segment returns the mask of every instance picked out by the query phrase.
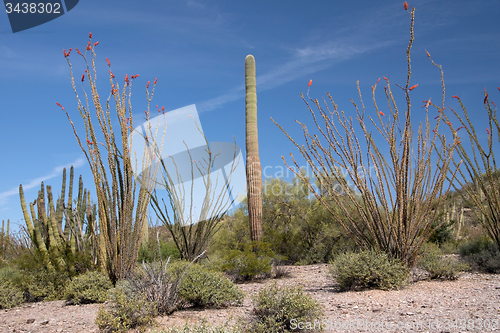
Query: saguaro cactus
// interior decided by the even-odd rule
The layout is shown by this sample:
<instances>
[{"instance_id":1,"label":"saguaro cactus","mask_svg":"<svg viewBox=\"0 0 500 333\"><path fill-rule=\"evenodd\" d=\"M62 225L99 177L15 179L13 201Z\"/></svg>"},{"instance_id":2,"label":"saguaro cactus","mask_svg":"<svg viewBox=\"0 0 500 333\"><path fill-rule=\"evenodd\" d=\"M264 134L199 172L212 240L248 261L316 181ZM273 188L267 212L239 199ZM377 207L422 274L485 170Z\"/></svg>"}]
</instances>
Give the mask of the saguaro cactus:
<instances>
[{"instance_id":1,"label":"saguaro cactus","mask_svg":"<svg viewBox=\"0 0 500 333\"><path fill-rule=\"evenodd\" d=\"M260 240L262 236L262 174L259 154L258 141L257 118L257 103L255 69L255 60L253 55L248 55L245 60L246 114L246 155L247 153L246 163L247 193L249 217L249 223L251 240L256 241Z\"/></svg>"}]
</instances>

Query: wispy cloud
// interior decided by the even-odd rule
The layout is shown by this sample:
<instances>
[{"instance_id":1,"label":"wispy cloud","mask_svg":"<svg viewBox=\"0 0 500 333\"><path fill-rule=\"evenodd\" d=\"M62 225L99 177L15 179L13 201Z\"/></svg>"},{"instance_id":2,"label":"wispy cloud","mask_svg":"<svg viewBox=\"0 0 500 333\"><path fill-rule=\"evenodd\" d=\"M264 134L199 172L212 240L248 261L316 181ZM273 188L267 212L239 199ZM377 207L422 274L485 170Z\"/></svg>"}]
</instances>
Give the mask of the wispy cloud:
<instances>
[{"instance_id":1,"label":"wispy cloud","mask_svg":"<svg viewBox=\"0 0 500 333\"><path fill-rule=\"evenodd\" d=\"M51 179L55 177L60 176L64 168L68 168L72 166L75 168L77 168L85 164L85 160L82 156L74 161L65 165L55 167L49 174L42 176L32 180L28 183L23 185L23 191L29 190L35 187L40 186L41 182L45 182L46 180ZM19 195L19 189L20 188L16 187L9 190L0 193L0 207L1 207L7 204L8 198L15 195Z\"/></svg>"},{"instance_id":2,"label":"wispy cloud","mask_svg":"<svg viewBox=\"0 0 500 333\"><path fill-rule=\"evenodd\" d=\"M388 46L394 42L389 40L367 43L363 43L358 40L344 41L337 40L319 45L309 46L293 50L290 60L285 63L266 73L256 76L258 91L264 91L272 89L304 76L323 70L362 54L379 48ZM241 85L224 94L217 97L200 103L198 107L200 112L213 110L227 103L244 97L244 85Z\"/></svg>"}]
</instances>

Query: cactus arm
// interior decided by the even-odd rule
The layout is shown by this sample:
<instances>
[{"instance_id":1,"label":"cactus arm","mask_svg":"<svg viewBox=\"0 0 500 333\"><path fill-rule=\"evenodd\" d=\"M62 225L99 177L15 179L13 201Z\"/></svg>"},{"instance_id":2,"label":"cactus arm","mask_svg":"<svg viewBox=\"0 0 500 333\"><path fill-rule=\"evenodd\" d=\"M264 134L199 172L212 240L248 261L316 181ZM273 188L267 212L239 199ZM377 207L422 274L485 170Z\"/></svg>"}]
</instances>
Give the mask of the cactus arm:
<instances>
[{"instance_id":1,"label":"cactus arm","mask_svg":"<svg viewBox=\"0 0 500 333\"><path fill-rule=\"evenodd\" d=\"M35 236L34 229L30 216L27 209L24 196L22 185L19 185L19 192L21 204L22 209L28 232L30 237L33 244L38 248L38 244Z\"/></svg>"},{"instance_id":2,"label":"cactus arm","mask_svg":"<svg viewBox=\"0 0 500 333\"><path fill-rule=\"evenodd\" d=\"M61 192L60 197L56 202L56 218L58 225L59 234L64 240L64 234L62 230L63 214L64 205L65 197L66 177L66 170L64 167L63 171L63 175Z\"/></svg>"}]
</instances>

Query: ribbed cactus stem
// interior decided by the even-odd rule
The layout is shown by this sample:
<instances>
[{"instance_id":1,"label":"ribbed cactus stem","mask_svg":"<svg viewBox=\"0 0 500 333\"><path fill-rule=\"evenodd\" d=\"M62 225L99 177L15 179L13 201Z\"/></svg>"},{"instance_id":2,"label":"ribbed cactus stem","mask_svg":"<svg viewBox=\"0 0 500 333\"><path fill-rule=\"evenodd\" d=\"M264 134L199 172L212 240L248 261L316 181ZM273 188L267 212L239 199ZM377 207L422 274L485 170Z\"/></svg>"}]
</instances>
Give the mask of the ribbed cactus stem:
<instances>
[{"instance_id":1,"label":"ribbed cactus stem","mask_svg":"<svg viewBox=\"0 0 500 333\"><path fill-rule=\"evenodd\" d=\"M49 260L48 252L39 229L38 226L38 222L35 217L36 217L35 211L33 203L30 203L30 210L34 220L32 221L27 209L24 196L22 185L20 185L19 190L20 200L25 222L32 242L39 251L42 256L44 264L50 270L48 271L53 271L54 269Z\"/></svg>"},{"instance_id":2,"label":"ribbed cactus stem","mask_svg":"<svg viewBox=\"0 0 500 333\"><path fill-rule=\"evenodd\" d=\"M251 240L256 241L260 240L262 236L262 176L258 143L257 112L256 77L255 60L253 55L248 55L245 60L246 114L246 151L247 155L246 162L247 192L250 232Z\"/></svg>"}]
</instances>

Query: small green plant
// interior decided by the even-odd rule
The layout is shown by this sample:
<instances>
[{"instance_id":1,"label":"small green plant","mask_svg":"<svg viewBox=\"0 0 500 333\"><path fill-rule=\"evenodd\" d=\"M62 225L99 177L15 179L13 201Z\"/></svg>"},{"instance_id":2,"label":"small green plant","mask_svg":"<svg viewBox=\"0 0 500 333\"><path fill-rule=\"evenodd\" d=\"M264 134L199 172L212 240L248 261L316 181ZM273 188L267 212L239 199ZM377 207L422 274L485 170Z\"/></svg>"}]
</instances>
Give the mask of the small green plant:
<instances>
[{"instance_id":1,"label":"small green plant","mask_svg":"<svg viewBox=\"0 0 500 333\"><path fill-rule=\"evenodd\" d=\"M18 306L22 304L24 300L22 291L7 280L3 279L0 279L0 309L6 309Z\"/></svg>"},{"instance_id":2,"label":"small green plant","mask_svg":"<svg viewBox=\"0 0 500 333\"><path fill-rule=\"evenodd\" d=\"M260 242L252 242L244 244L240 244L240 248L232 251L223 259L227 262L221 268L229 275L233 277L237 280L241 279L245 280L249 280L260 275L268 277L272 269L272 262L275 255L273 251L270 248L268 243Z\"/></svg>"},{"instance_id":3,"label":"small green plant","mask_svg":"<svg viewBox=\"0 0 500 333\"><path fill-rule=\"evenodd\" d=\"M113 287L107 275L99 271L90 271L74 278L73 278L66 288L65 293L65 297L68 302L74 304L102 303L107 300L108 290Z\"/></svg>"},{"instance_id":4,"label":"small green plant","mask_svg":"<svg viewBox=\"0 0 500 333\"><path fill-rule=\"evenodd\" d=\"M437 245L428 242L422 249L422 253L417 264L420 268L430 273L430 279L441 279L454 280L458 278L461 272L469 270L470 266L451 257L444 257L442 252Z\"/></svg>"},{"instance_id":5,"label":"small green plant","mask_svg":"<svg viewBox=\"0 0 500 333\"><path fill-rule=\"evenodd\" d=\"M125 332L130 329L138 328L142 331L148 326L152 324L157 313L156 308L156 304L148 301L143 293L135 293L127 280L120 280L115 288L110 290L110 295L111 303L103 305L99 308L95 322L101 331L106 332Z\"/></svg>"},{"instance_id":6,"label":"small green plant","mask_svg":"<svg viewBox=\"0 0 500 333\"><path fill-rule=\"evenodd\" d=\"M263 333L271 332L276 333L296 331L297 323L302 322L312 322L317 321L321 318L323 311L317 301L303 291L302 287L290 286L280 287L274 283L260 291L257 297L253 298L254 309L253 311L254 319L249 322L241 324L240 328L242 332Z\"/></svg>"},{"instance_id":7,"label":"small green plant","mask_svg":"<svg viewBox=\"0 0 500 333\"><path fill-rule=\"evenodd\" d=\"M244 295L233 282L224 277L221 272L212 272L198 264L193 264L188 270L183 280L179 289L179 295L184 301L200 307L223 307L232 304L241 305L244 297Z\"/></svg>"},{"instance_id":8,"label":"small green plant","mask_svg":"<svg viewBox=\"0 0 500 333\"><path fill-rule=\"evenodd\" d=\"M387 290L394 289L398 289L405 284L409 276L409 269L399 260L389 258L385 252L377 252L374 250L365 250L357 253L345 253L338 256L330 262L331 265L330 272L339 285L339 289L343 291L347 290L363 288L369 288Z\"/></svg>"}]
</instances>

